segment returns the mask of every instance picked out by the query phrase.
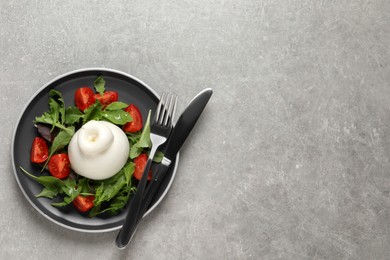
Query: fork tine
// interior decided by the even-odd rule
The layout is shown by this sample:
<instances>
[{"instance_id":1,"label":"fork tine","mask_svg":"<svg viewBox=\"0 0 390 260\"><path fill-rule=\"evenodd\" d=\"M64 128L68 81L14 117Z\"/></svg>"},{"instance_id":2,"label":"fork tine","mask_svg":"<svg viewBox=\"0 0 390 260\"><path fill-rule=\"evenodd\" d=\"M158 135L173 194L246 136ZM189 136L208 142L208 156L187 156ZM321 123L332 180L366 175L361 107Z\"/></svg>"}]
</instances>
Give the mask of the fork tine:
<instances>
[{"instance_id":1,"label":"fork tine","mask_svg":"<svg viewBox=\"0 0 390 260\"><path fill-rule=\"evenodd\" d=\"M164 103L162 105L162 110L160 114L159 120L158 123L157 121L158 125L162 125L164 121L164 118L167 117L167 113L168 113L167 109L167 105L170 99L171 99L171 95L172 94L168 93L165 100L163 101Z\"/></svg>"},{"instance_id":2,"label":"fork tine","mask_svg":"<svg viewBox=\"0 0 390 260\"><path fill-rule=\"evenodd\" d=\"M168 111L168 113L166 117L164 122L164 126L168 126L168 122L171 124L173 121L173 114L176 106L177 98L176 96L172 94L171 97L169 104ZM175 97L175 102L174 100ZM170 122L169 121L170 119Z\"/></svg>"},{"instance_id":3,"label":"fork tine","mask_svg":"<svg viewBox=\"0 0 390 260\"><path fill-rule=\"evenodd\" d=\"M154 121L157 123L158 123L160 116L160 112L161 114L162 107L164 104L165 93L162 93L160 100L158 104L158 107L157 107Z\"/></svg>"},{"instance_id":4,"label":"fork tine","mask_svg":"<svg viewBox=\"0 0 390 260\"><path fill-rule=\"evenodd\" d=\"M171 96L170 94L169 105L167 101L167 104L166 115L164 119L163 124L165 127L168 123L168 122L170 115L171 112L170 112L173 100L173 93Z\"/></svg>"},{"instance_id":5,"label":"fork tine","mask_svg":"<svg viewBox=\"0 0 390 260\"><path fill-rule=\"evenodd\" d=\"M157 125L164 126L166 127L173 122L173 117L175 113L176 109L177 101L177 96L170 93L166 94L162 93L157 109L156 108L155 118L154 120Z\"/></svg>"}]
</instances>

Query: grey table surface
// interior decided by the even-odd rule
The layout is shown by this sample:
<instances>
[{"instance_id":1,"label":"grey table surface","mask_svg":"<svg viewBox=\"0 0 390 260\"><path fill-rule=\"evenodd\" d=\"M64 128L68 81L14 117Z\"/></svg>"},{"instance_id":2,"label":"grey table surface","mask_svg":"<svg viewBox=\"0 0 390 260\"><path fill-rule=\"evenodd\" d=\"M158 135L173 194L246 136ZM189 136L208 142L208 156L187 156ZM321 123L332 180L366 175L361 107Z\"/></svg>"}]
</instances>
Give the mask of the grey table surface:
<instances>
[{"instance_id":1,"label":"grey table surface","mask_svg":"<svg viewBox=\"0 0 390 260\"><path fill-rule=\"evenodd\" d=\"M0 259L390 259L390 2L386 0L316 1L312 0L266 1L245 0L195 1L16 1L0 0L0 86L1 90L0 181ZM179 113L202 88L211 87L214 93L198 124L182 150L177 177L163 202L142 222L132 243L124 250L118 250L113 243L117 233L89 234L68 230L46 220L25 199L14 178L11 159L12 134L22 109L34 93L50 80L66 72L87 67L102 67L120 70L140 78L158 92L173 91L180 96Z\"/></svg>"}]
</instances>

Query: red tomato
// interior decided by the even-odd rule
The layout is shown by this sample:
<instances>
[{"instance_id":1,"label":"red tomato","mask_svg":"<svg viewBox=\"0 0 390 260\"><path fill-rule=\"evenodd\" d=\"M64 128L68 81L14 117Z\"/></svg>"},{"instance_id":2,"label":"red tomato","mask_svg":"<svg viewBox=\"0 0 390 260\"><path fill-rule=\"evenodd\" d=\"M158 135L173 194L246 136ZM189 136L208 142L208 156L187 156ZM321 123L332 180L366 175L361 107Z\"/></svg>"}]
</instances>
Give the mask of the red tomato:
<instances>
[{"instance_id":1,"label":"red tomato","mask_svg":"<svg viewBox=\"0 0 390 260\"><path fill-rule=\"evenodd\" d=\"M86 196L78 195L72 202L75 208L81 212L85 212L92 208L94 206L94 202L93 202L95 198L93 195Z\"/></svg>"},{"instance_id":2,"label":"red tomato","mask_svg":"<svg viewBox=\"0 0 390 260\"><path fill-rule=\"evenodd\" d=\"M42 163L46 161L49 155L49 152L48 147L46 142L43 138L39 137L35 137L33 141L30 154L30 158L31 162L36 163Z\"/></svg>"},{"instance_id":3,"label":"red tomato","mask_svg":"<svg viewBox=\"0 0 390 260\"><path fill-rule=\"evenodd\" d=\"M69 175L70 171L70 163L68 155L66 153L62 153L60 154L56 154L51 157L48 164L48 168L51 175L57 178L61 179L65 178Z\"/></svg>"},{"instance_id":4,"label":"red tomato","mask_svg":"<svg viewBox=\"0 0 390 260\"><path fill-rule=\"evenodd\" d=\"M101 104L105 107L111 103L114 102L118 101L118 93L115 91L107 91L102 95L98 93L94 95L95 99L99 100Z\"/></svg>"},{"instance_id":5,"label":"red tomato","mask_svg":"<svg viewBox=\"0 0 390 260\"><path fill-rule=\"evenodd\" d=\"M133 133L141 130L142 129L143 119L142 121L142 116L139 110L135 105L131 104L129 106L124 109L124 111L128 112L131 116L132 117L132 121L128 123L127 123L123 126L123 130L126 132L130 132Z\"/></svg>"},{"instance_id":6,"label":"red tomato","mask_svg":"<svg viewBox=\"0 0 390 260\"><path fill-rule=\"evenodd\" d=\"M145 167L147 162L148 156L144 153L142 154L141 154L137 157L134 160L135 165L134 176L137 180L141 180L143 173ZM152 171L150 170L148 174L148 180L151 180L152 178Z\"/></svg>"},{"instance_id":7,"label":"red tomato","mask_svg":"<svg viewBox=\"0 0 390 260\"><path fill-rule=\"evenodd\" d=\"M75 93L75 102L77 107L82 111L83 111L93 104L94 104L95 100L94 93L92 89L88 87L80 87L82 88L78 88Z\"/></svg>"}]
</instances>

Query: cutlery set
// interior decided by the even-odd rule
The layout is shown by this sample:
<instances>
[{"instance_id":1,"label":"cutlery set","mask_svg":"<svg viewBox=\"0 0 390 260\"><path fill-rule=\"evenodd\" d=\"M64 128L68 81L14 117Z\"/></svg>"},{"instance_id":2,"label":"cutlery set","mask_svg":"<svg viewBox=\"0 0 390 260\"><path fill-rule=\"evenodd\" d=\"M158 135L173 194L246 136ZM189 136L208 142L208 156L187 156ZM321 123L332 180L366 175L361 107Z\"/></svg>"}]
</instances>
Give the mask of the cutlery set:
<instances>
[{"instance_id":1,"label":"cutlery set","mask_svg":"<svg viewBox=\"0 0 390 260\"><path fill-rule=\"evenodd\" d=\"M207 88L194 97L187 107L178 119L176 124L173 127L173 121L178 97L171 94L167 95L163 94L157 107L151 127L151 131L150 135L152 146L150 154L141 179L138 184L136 193L133 197L127 210L127 216L123 224L122 228L119 232L115 242L118 248L125 248L134 235L139 223L152 200L172 161L176 156L182 146L196 123L212 94L212 89ZM156 170L152 174L152 179L147 186L147 179L154 155L158 148L164 144L164 156L161 163L156 166Z\"/></svg>"}]
</instances>

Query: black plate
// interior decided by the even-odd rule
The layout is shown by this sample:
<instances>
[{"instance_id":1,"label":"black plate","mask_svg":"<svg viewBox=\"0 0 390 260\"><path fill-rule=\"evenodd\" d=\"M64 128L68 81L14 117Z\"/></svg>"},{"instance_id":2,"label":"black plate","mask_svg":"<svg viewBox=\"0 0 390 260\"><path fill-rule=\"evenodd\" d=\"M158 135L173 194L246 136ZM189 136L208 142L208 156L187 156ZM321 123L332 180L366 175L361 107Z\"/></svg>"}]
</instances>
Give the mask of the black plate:
<instances>
[{"instance_id":1,"label":"black plate","mask_svg":"<svg viewBox=\"0 0 390 260\"><path fill-rule=\"evenodd\" d=\"M105 232L120 229L125 218L124 210L117 216L99 216L92 218L82 215L71 206L60 208L51 206L52 200L45 198L35 198L35 195L39 193L42 189L41 185L32 180L21 171L19 166L34 174L38 174L41 170L32 164L29 159L30 149L33 139L38 135L33 123L34 118L41 115L48 110L48 96L50 89L54 89L58 90L62 93L66 106L74 105L74 94L77 88L84 86L89 86L93 89L93 81L102 74L106 82L106 89L118 91L119 100L128 103L134 103L140 110L145 120L149 110L154 111L157 106L159 98L155 91L150 88L146 84L132 76L118 71L107 69L95 69L93 68L74 71L63 75L48 83L37 92L27 104L22 113L13 136L12 153L13 166L16 179L22 192L35 209L48 219L64 227L74 230L85 232ZM177 156L174 160L145 215L149 213L161 200L165 195L169 188L174 178L176 171L179 157Z\"/></svg>"}]
</instances>

